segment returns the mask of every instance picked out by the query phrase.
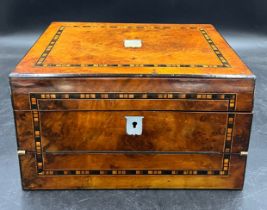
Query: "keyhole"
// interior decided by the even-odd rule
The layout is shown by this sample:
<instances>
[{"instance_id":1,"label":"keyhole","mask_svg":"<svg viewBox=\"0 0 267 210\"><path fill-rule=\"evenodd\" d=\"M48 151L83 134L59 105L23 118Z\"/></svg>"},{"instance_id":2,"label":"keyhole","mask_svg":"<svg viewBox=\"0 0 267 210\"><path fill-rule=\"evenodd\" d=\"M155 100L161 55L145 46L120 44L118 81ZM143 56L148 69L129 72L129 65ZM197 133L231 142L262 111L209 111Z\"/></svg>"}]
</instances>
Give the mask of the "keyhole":
<instances>
[{"instance_id":1,"label":"keyhole","mask_svg":"<svg viewBox=\"0 0 267 210\"><path fill-rule=\"evenodd\" d=\"M135 127L136 129L137 123L137 122L133 122L132 124L134 129Z\"/></svg>"}]
</instances>

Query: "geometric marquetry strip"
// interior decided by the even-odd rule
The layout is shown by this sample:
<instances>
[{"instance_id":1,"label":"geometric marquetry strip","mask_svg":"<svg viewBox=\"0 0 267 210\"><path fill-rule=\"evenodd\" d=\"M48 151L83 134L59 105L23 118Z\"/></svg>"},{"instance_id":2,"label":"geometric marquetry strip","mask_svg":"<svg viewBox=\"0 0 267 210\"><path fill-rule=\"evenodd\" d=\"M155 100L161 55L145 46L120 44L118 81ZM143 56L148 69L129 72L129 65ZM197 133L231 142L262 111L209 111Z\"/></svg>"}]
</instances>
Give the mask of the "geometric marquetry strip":
<instances>
[{"instance_id":1,"label":"geometric marquetry strip","mask_svg":"<svg viewBox=\"0 0 267 210\"><path fill-rule=\"evenodd\" d=\"M45 169L40 175L64 175L62 176L69 175L111 175L115 176L120 175L227 175L229 171L225 170L47 170Z\"/></svg>"},{"instance_id":2,"label":"geometric marquetry strip","mask_svg":"<svg viewBox=\"0 0 267 210\"><path fill-rule=\"evenodd\" d=\"M44 63L46 59L51 52L57 42L62 34L65 28L69 27L84 28L92 28L96 27L107 28L138 28L143 29L141 28L156 29L164 29L171 28L168 26L60 26L51 40L35 64L35 66L44 67L87 67L91 68L100 67L122 67L126 68L133 67L153 67L153 68L157 67L162 68L166 67L170 68L174 67L175 68L227 68L231 66L226 59L222 54L211 38L208 34L205 29L194 27L179 27L182 29L189 29L198 30L207 42L210 47L218 58L221 63L218 65L196 64L153 64L149 63L143 64L95 64L91 63L87 64L57 64L47 63L49 64Z\"/></svg>"},{"instance_id":3,"label":"geometric marquetry strip","mask_svg":"<svg viewBox=\"0 0 267 210\"><path fill-rule=\"evenodd\" d=\"M229 100L230 105L231 103L235 104L235 100L236 98L235 94L230 94L224 93L226 94L214 93L183 93L173 92L161 93L159 92L155 93L149 92L151 93L142 93L138 92L134 93L120 92L95 92L93 93L31 93L31 103L32 105L36 105L37 101L35 100L40 99L86 99L90 98L91 99L106 99L104 98L111 99L119 99L128 98L147 99L145 98L152 99L183 99L216 100Z\"/></svg>"},{"instance_id":4,"label":"geometric marquetry strip","mask_svg":"<svg viewBox=\"0 0 267 210\"><path fill-rule=\"evenodd\" d=\"M46 48L39 58L36 63L36 66L42 66L43 63L51 51L58 40L64 29L64 27L60 26L55 35L53 36L52 40L51 40Z\"/></svg>"},{"instance_id":5,"label":"geometric marquetry strip","mask_svg":"<svg viewBox=\"0 0 267 210\"><path fill-rule=\"evenodd\" d=\"M83 99L91 99L89 98L93 99L97 97L96 96L95 94L91 94L87 93L89 94L80 94L80 98Z\"/></svg>"},{"instance_id":6,"label":"geometric marquetry strip","mask_svg":"<svg viewBox=\"0 0 267 210\"><path fill-rule=\"evenodd\" d=\"M225 143L224 148L223 165L223 167L224 175L228 174L229 169L230 165L230 155L232 146L233 138L233 130L235 118L235 114L228 114L228 121L226 131Z\"/></svg>"},{"instance_id":7,"label":"geometric marquetry strip","mask_svg":"<svg viewBox=\"0 0 267 210\"><path fill-rule=\"evenodd\" d=\"M139 25L131 25L133 26L125 25L75 25L73 26L69 26L67 27L84 28L110 28L117 29L115 28L128 29L173 29L171 28L180 29L198 29L198 27L194 26L158 26L160 25L156 26L150 25L145 26Z\"/></svg>"},{"instance_id":8,"label":"geometric marquetry strip","mask_svg":"<svg viewBox=\"0 0 267 210\"><path fill-rule=\"evenodd\" d=\"M226 127L222 168L219 170L152 170L48 170L44 169L43 162L40 119L38 108L38 100L46 99L53 100L69 100L104 99L145 99L153 99L170 100L174 99L187 100L228 100L228 111L235 111L236 101L236 95L234 94L222 93L224 94L216 93L179 93L175 92L161 93L133 93L113 92L111 93L30 93L30 100L34 129L34 136L36 153L35 157L36 161L37 174L40 175L228 175L230 168L230 156L233 139L233 131L235 120L235 114L229 113Z\"/></svg>"},{"instance_id":9,"label":"geometric marquetry strip","mask_svg":"<svg viewBox=\"0 0 267 210\"><path fill-rule=\"evenodd\" d=\"M223 65L223 67L230 67L230 65L223 55L222 54L218 48L212 40L204 29L200 29L200 33L201 32L203 36L206 40L215 54L221 62Z\"/></svg>"},{"instance_id":10,"label":"geometric marquetry strip","mask_svg":"<svg viewBox=\"0 0 267 210\"><path fill-rule=\"evenodd\" d=\"M85 67L89 68L94 67L122 67L126 68L133 67L155 67L162 68L166 67L171 68L225 68L230 67L229 63L227 66L222 64L218 65L211 65L193 64L39 64L37 65L36 63L36 66L47 67Z\"/></svg>"},{"instance_id":11,"label":"geometric marquetry strip","mask_svg":"<svg viewBox=\"0 0 267 210\"><path fill-rule=\"evenodd\" d=\"M228 111L234 111L236 104L236 94L230 94L208 93L179 93L175 92L175 93L170 92L166 93L132 93L114 92L109 93L30 93L31 110L38 110L37 101L39 99L52 99L50 100L57 99L104 99L102 100L109 99L167 99L196 100L228 100Z\"/></svg>"},{"instance_id":12,"label":"geometric marquetry strip","mask_svg":"<svg viewBox=\"0 0 267 210\"><path fill-rule=\"evenodd\" d=\"M42 174L43 170L43 159L42 154L41 137L40 122L39 118L39 113L37 110L33 110L32 113L34 129L34 133L35 147L36 152L35 156L36 162L37 172L38 174ZM37 100L36 98L31 98L31 102L36 102L36 103L32 104L32 106L37 107Z\"/></svg>"}]
</instances>

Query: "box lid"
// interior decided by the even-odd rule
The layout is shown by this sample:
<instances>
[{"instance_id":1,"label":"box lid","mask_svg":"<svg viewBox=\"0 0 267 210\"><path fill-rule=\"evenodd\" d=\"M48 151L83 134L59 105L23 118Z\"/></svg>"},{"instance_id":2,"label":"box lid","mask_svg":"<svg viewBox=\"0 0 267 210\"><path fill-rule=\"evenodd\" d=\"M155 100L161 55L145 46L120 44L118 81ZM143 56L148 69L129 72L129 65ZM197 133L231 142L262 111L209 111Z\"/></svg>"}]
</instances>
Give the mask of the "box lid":
<instances>
[{"instance_id":1,"label":"box lid","mask_svg":"<svg viewBox=\"0 0 267 210\"><path fill-rule=\"evenodd\" d=\"M141 24L107 23L54 22L47 29L17 66L15 70L9 75L12 77L53 77L98 76L96 77L107 76L122 77L122 76L167 77L214 77L241 78L254 77L251 72L212 25L204 24Z\"/></svg>"}]
</instances>

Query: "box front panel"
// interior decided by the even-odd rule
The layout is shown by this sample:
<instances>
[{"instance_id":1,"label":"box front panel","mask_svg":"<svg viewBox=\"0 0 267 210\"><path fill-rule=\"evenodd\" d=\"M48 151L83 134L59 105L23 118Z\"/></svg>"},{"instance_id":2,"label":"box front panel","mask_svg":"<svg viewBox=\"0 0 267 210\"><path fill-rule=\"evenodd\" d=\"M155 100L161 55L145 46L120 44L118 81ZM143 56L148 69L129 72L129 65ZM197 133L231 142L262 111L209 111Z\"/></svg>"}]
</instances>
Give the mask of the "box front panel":
<instances>
[{"instance_id":1,"label":"box front panel","mask_svg":"<svg viewBox=\"0 0 267 210\"><path fill-rule=\"evenodd\" d=\"M231 176L231 161L233 143L240 144L235 139L237 133L242 136L246 135L242 131L236 130L235 121L250 119L251 115L245 114L198 112L149 111L125 111L121 112L101 111L33 111L31 113L33 117L33 131L35 150L27 153L34 154L36 170L34 176L72 176L81 175L88 176L111 175L146 175L157 174L162 176L171 174L175 175L222 176ZM127 135L127 121L124 116L143 116L142 135Z\"/></svg>"},{"instance_id":2,"label":"box front panel","mask_svg":"<svg viewBox=\"0 0 267 210\"><path fill-rule=\"evenodd\" d=\"M82 180L94 177L104 177L96 179L111 179L115 176L127 176L131 177L150 176L157 176L160 187L167 175L171 179L180 176L179 182L175 182L172 187L166 184L166 188L197 188L193 185L180 183L184 176L189 176L194 180L203 177L199 183L199 187L218 188L228 188L219 183L211 183L207 186L205 177L212 180L227 179L236 179L233 165L244 168L245 158L238 159L236 164L233 160L238 156L242 149L247 149L248 134L246 128L250 128L251 114L242 113L214 112L157 111L131 111L127 110L121 111L115 110L105 111L93 110L89 111L67 110L39 110L42 99L34 101L30 96L32 111L16 111L18 137L20 149L26 150L26 155L21 158L24 188L37 189L65 188L75 188L74 186L81 188L110 188L111 186L104 181L97 184L89 185L84 184L71 186L67 184L63 180L75 179L75 177L83 176ZM127 117L129 117L142 117L142 135L127 135ZM52 180L60 176L62 180L62 186L46 185L41 180ZM229 188L242 188L244 170L239 172L239 184L235 186L236 180ZM22 167L28 160L36 170L29 172L27 168ZM136 184L136 188L158 188L152 184L143 186ZM114 185L114 188L128 188L126 184L119 186ZM40 186L28 179L42 183ZM51 97L50 101L57 100ZM76 99L68 99L75 101Z\"/></svg>"},{"instance_id":3,"label":"box front panel","mask_svg":"<svg viewBox=\"0 0 267 210\"><path fill-rule=\"evenodd\" d=\"M70 79L63 82L59 80L39 80L31 80L13 81L13 102L16 121L18 145L20 154L23 188L28 189L56 189L129 188L185 188L238 189L242 188L246 161L246 156L240 156L248 150L249 136L252 116L250 112L252 100L249 96L254 92L246 92L249 81L228 81L226 89L220 92L220 79L218 84L213 80L206 81L186 79L172 80L157 79L147 80L118 79L114 80L99 79ZM237 87L237 92L229 91L237 84L244 84ZM130 134L137 129L141 129L134 135ZM135 123L128 120L139 119Z\"/></svg>"}]
</instances>

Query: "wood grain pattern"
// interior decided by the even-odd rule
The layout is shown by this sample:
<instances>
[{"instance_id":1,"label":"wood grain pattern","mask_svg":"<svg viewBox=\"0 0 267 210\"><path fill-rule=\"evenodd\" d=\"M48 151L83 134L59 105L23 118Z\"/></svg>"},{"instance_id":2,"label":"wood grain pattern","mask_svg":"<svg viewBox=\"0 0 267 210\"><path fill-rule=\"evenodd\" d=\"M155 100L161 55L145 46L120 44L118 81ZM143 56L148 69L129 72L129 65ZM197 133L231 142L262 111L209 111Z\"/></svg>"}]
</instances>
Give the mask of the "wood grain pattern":
<instances>
[{"instance_id":1,"label":"wood grain pattern","mask_svg":"<svg viewBox=\"0 0 267 210\"><path fill-rule=\"evenodd\" d=\"M245 168L251 127L255 81L255 77L215 29L212 25L204 24L181 25L177 24L70 23L55 22L51 24L10 75L11 98L14 111L18 147L22 181L23 188L33 190L44 189L178 189L243 189ZM143 131L141 136L126 136L126 123L125 116L143 116ZM142 39L142 48L124 48L123 43L125 39Z\"/></svg>"},{"instance_id":2,"label":"wood grain pattern","mask_svg":"<svg viewBox=\"0 0 267 210\"><path fill-rule=\"evenodd\" d=\"M26 79L20 78L11 78L11 86L13 102L13 106L15 110L30 110L29 95L31 93L52 93L54 94L63 92L68 93L94 93L98 92L107 93L118 93L122 92L131 93L135 92L144 93L172 93L174 92L184 94L188 93L197 94L236 94L236 100L235 111L251 111L253 106L253 98L255 81L252 79L210 79L180 78L171 79L155 78L64 78L42 79L34 79L30 78ZM216 104L215 99L213 104L208 104L206 99L205 102L190 103L192 102L185 100L184 105L180 104L180 110L185 110L189 109L194 110L202 110L204 111L210 108L209 111L227 111L226 106L221 102ZM147 108L154 106L155 110L160 106L155 104L145 104L150 102L143 101L139 106L141 110ZM127 106L132 109L138 109L138 104L131 99L126 105L119 105L127 108ZM69 105L69 109L77 107L83 109L88 106L88 109L93 106L88 103L83 106L76 102L74 105ZM168 109L166 102L159 102L162 103L161 109ZM179 109L179 105L168 105L171 110L175 106ZM113 107L108 105L109 109ZM109 103L107 102L98 102L101 103ZM58 110L61 106L57 106Z\"/></svg>"},{"instance_id":3,"label":"wood grain pattern","mask_svg":"<svg viewBox=\"0 0 267 210\"><path fill-rule=\"evenodd\" d=\"M45 129L44 138L48 138L48 142L44 142L45 148L49 150L54 149L61 150L65 148L70 148L83 151L86 147L89 150L96 150L100 151L109 149L114 151L119 150L130 150L134 151L138 150L177 151L181 149L185 151L208 151L209 149L220 152L223 150L221 146L226 138L222 133L226 130L226 117L227 113L196 113L192 112L184 113L167 112L174 120L167 119L160 117L161 121L165 126L161 128L162 123L157 124L154 129L153 125L148 125L149 130L159 135L163 132L171 137L177 143L173 145L171 140L155 135L153 136L161 139L156 141L146 133L148 139L141 136L137 137L130 137L125 135L124 118L121 122L121 128L113 128L122 133L114 140L109 140L105 141L105 132L103 132L102 125L108 118L107 126L109 122L113 122L108 114L99 116L109 116L103 119L99 118L99 124L87 124L83 119L89 118L91 112L59 112L42 112L43 120L40 124L44 124L41 129ZM34 129L32 115L32 111L15 111L14 116L16 120L17 128L17 136L18 148L31 152L35 152ZM238 153L249 150L248 149L252 117L251 113L235 113L235 125L233 131L233 138L232 153ZM86 139L95 133L103 134L95 137L103 143L96 144L97 140L93 139L94 144L87 144ZM84 142L78 137L80 135L80 131L86 134ZM212 127L209 123L211 120L220 119L221 125L218 120ZM179 129L166 133L164 129L166 127L169 131L173 126ZM183 119L187 119L196 124L181 123ZM79 131L73 131L70 129L74 126L79 126ZM184 129L183 133L184 139L180 136L181 127ZM64 139L78 139L77 142L67 141ZM173 121L180 122L180 126L172 124ZM196 136L189 132L194 128ZM196 137L202 132L202 140ZM192 143L187 139L191 134ZM148 111L148 115L152 120L153 118ZM195 137L199 140L197 142L193 141ZM160 115L160 113L154 112L154 115ZM177 119L173 116L183 116ZM205 132L211 133L209 137ZM211 142L205 140L206 136ZM137 141L132 141L132 139L140 139ZM197 125L203 126L202 130ZM82 117L77 121L79 115ZM97 112L92 115L97 116ZM51 144L50 149L47 145ZM179 133L177 137L174 134ZM75 121L69 119L77 119ZM214 132L218 129L218 133ZM203 121L198 121L199 118ZM187 141L187 148L185 144ZM136 114L138 112L132 112Z\"/></svg>"},{"instance_id":4,"label":"wood grain pattern","mask_svg":"<svg viewBox=\"0 0 267 210\"><path fill-rule=\"evenodd\" d=\"M38 100L39 110L47 111L52 110L62 111L71 110L97 110L101 111L106 110L161 110L172 110L177 111L181 110L196 111L208 111L212 110L217 111L227 111L235 108L235 103L229 108L229 103L230 99L224 99L226 100L218 99L213 100L208 99L204 100L204 98L187 100L182 98L180 99L148 99L150 100L134 99L131 100L127 99L120 99L108 99L106 100L102 99L85 99L87 100L80 99L74 100L58 99L54 100L48 99L42 99ZM212 94L195 94L196 96L203 97L212 97ZM172 93L163 93L170 96L175 95ZM85 95L96 94L94 93L83 93ZM181 95L183 98L185 94L182 93ZM83 95L82 93L78 95ZM219 95L215 96L221 97Z\"/></svg>"},{"instance_id":5,"label":"wood grain pattern","mask_svg":"<svg viewBox=\"0 0 267 210\"><path fill-rule=\"evenodd\" d=\"M225 135L227 128L227 120L228 115L225 113L198 113L158 112L107 112L40 112L40 121L42 144L45 151L59 151L63 150L76 151L168 151L206 151L223 152L226 137ZM143 132L141 136L130 136L126 134L126 121L125 116L143 116ZM76 138L76 142L71 140Z\"/></svg>"},{"instance_id":6,"label":"wood grain pattern","mask_svg":"<svg viewBox=\"0 0 267 210\"><path fill-rule=\"evenodd\" d=\"M246 156L231 155L231 163L230 174L226 176L202 175L197 176L191 175L166 175L162 176L154 175L137 175L133 176L121 175L120 176L114 175L107 176L87 175L66 176L54 175L40 176L36 174L35 158L33 154L28 154L24 156L20 156L21 167L22 171L22 184L24 189L34 190L39 189L160 189L232 189L243 189L244 174L246 162Z\"/></svg>"},{"instance_id":7,"label":"wood grain pattern","mask_svg":"<svg viewBox=\"0 0 267 210\"><path fill-rule=\"evenodd\" d=\"M85 154L77 153L79 154L72 153L68 154L46 153L44 156L44 168L47 170L61 170L65 171L72 170L76 171L79 170L81 171L86 170L120 170L124 171L131 170L154 170L154 171L175 169L178 170L222 170L222 162L223 154L205 154L181 154L177 155L173 154L113 154L106 153L102 154Z\"/></svg>"},{"instance_id":8,"label":"wood grain pattern","mask_svg":"<svg viewBox=\"0 0 267 210\"><path fill-rule=\"evenodd\" d=\"M23 74L31 75L38 74L42 76L61 74L108 75L152 75L156 76L167 75L217 75L248 76L252 76L251 72L242 62L212 25L204 24L189 25L169 24L129 24L95 23L62 23L58 22L51 24L38 41L23 59L17 67L15 71L12 75ZM124 39L140 39L144 42L142 48L124 48L123 43Z\"/></svg>"}]
</instances>

